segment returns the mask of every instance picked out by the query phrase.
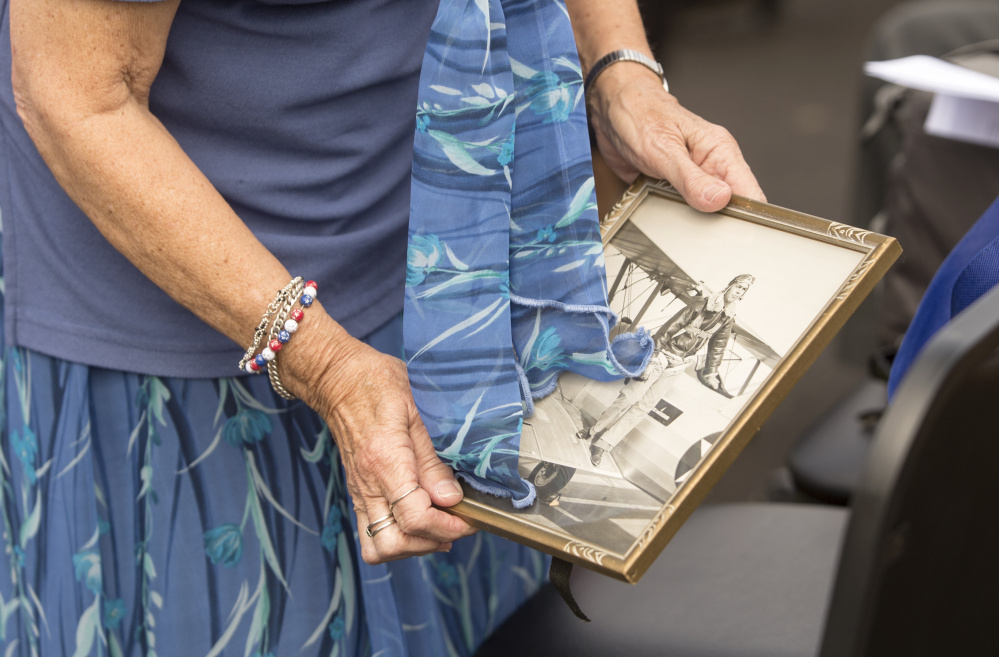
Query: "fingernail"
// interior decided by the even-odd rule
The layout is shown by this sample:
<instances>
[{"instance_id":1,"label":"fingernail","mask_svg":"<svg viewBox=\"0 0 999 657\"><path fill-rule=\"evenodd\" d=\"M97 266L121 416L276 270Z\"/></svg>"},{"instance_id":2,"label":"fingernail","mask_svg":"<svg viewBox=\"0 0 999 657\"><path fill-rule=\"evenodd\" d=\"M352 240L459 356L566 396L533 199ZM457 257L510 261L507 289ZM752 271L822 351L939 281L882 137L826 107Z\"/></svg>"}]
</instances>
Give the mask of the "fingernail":
<instances>
[{"instance_id":1,"label":"fingernail","mask_svg":"<svg viewBox=\"0 0 999 657\"><path fill-rule=\"evenodd\" d=\"M728 191L727 187L717 184L715 184L710 186L704 191L703 196L709 203L713 202L721 195Z\"/></svg>"},{"instance_id":2,"label":"fingernail","mask_svg":"<svg viewBox=\"0 0 999 657\"><path fill-rule=\"evenodd\" d=\"M436 486L436 492L438 496L444 499L457 496L461 497L463 492L457 480L441 480Z\"/></svg>"},{"instance_id":3,"label":"fingernail","mask_svg":"<svg viewBox=\"0 0 999 657\"><path fill-rule=\"evenodd\" d=\"M452 545L451 543L441 545L438 549L437 547L436 552L440 552L445 553L450 552Z\"/></svg>"}]
</instances>

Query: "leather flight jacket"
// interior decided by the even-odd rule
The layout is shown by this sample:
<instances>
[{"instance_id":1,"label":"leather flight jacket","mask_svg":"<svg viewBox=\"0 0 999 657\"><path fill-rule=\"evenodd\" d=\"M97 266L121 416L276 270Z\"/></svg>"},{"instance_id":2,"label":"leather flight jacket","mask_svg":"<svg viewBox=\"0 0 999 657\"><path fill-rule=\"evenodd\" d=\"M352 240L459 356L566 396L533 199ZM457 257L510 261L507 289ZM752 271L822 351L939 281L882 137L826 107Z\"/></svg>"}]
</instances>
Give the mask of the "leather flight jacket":
<instances>
[{"instance_id":1,"label":"leather flight jacket","mask_svg":"<svg viewBox=\"0 0 999 657\"><path fill-rule=\"evenodd\" d=\"M695 355L707 342L706 362L702 370L704 374L717 373L734 326L734 317L725 313L724 309L717 312L706 310L707 298L702 298L683 309L657 330L653 337L657 343L664 335L668 340L666 349L683 358Z\"/></svg>"}]
</instances>

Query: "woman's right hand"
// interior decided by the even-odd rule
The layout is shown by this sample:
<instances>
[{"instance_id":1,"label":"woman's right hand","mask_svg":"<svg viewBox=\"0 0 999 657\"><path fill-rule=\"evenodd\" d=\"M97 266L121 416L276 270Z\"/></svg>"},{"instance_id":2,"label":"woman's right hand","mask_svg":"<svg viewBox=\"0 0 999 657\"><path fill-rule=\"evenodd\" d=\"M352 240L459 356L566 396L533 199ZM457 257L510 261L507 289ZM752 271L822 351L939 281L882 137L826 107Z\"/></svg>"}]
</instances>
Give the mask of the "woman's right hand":
<instances>
[{"instance_id":1,"label":"woman's right hand","mask_svg":"<svg viewBox=\"0 0 999 657\"><path fill-rule=\"evenodd\" d=\"M312 369L318 367L314 357L323 354L325 363L312 371L317 373L307 385L286 380L290 390L301 397L325 419L338 445L357 519L363 560L372 564L450 549L451 542L476 531L464 521L435 507L449 507L462 499L462 492L452 470L438 458L412 397L405 362L382 353L353 338L323 314L322 321L331 327L310 326L309 344L325 337L326 347L318 350L302 345L310 356ZM389 504L404 495L391 512L397 521L369 538L364 529L371 523L389 515ZM312 306L309 319L320 319ZM303 356L300 349L293 357L297 360ZM293 346L301 335L288 343Z\"/></svg>"}]
</instances>

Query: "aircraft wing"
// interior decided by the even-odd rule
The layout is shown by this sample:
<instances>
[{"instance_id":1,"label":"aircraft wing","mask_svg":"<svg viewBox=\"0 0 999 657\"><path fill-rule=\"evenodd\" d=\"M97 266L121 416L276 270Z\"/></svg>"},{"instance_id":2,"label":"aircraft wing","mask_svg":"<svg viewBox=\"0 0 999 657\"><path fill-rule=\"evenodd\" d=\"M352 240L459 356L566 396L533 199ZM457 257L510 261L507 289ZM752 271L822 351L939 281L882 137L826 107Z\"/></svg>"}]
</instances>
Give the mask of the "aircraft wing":
<instances>
[{"instance_id":1,"label":"aircraft wing","mask_svg":"<svg viewBox=\"0 0 999 657\"><path fill-rule=\"evenodd\" d=\"M631 222L627 222L612 238L613 245L630 261L645 271L655 280L671 279L670 289L680 298L686 296L688 304L692 297L688 292L699 284Z\"/></svg>"},{"instance_id":2,"label":"aircraft wing","mask_svg":"<svg viewBox=\"0 0 999 657\"><path fill-rule=\"evenodd\" d=\"M631 222L627 222L612 238L613 245L630 261L643 270L654 280L666 281L671 292L680 300L689 305L695 300L713 292L702 283L697 281ZM734 332L736 341L756 358L771 368L775 367L780 357L759 333L737 320Z\"/></svg>"},{"instance_id":3,"label":"aircraft wing","mask_svg":"<svg viewBox=\"0 0 999 657\"><path fill-rule=\"evenodd\" d=\"M734 330L734 337L735 341L748 351L758 360L772 369L774 368L780 359L780 355L760 337L744 325L739 323L737 318Z\"/></svg>"}]
</instances>

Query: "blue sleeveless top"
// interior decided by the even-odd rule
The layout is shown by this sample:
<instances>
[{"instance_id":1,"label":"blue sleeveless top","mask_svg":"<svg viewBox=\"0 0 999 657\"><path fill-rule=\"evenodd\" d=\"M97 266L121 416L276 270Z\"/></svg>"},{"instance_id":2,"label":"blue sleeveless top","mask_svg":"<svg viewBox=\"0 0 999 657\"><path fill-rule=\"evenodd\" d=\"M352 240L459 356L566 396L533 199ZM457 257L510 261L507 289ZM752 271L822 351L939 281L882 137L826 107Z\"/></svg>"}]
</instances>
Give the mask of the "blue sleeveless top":
<instances>
[{"instance_id":1,"label":"blue sleeveless top","mask_svg":"<svg viewBox=\"0 0 999 657\"><path fill-rule=\"evenodd\" d=\"M165 59L151 92L150 107L253 232L292 272L318 281L325 307L351 334L365 335L402 310L415 109L420 66L437 2L413 0L198 0L181 3L169 36ZM6 342L83 364L163 376L212 377L236 375L241 348L168 297L113 248L58 186L28 137L16 113L10 81L10 39L6 0L0 0L4 15L0 37L0 206L3 215ZM190 239L198 239L198 217L190 217Z\"/></svg>"}]
</instances>

